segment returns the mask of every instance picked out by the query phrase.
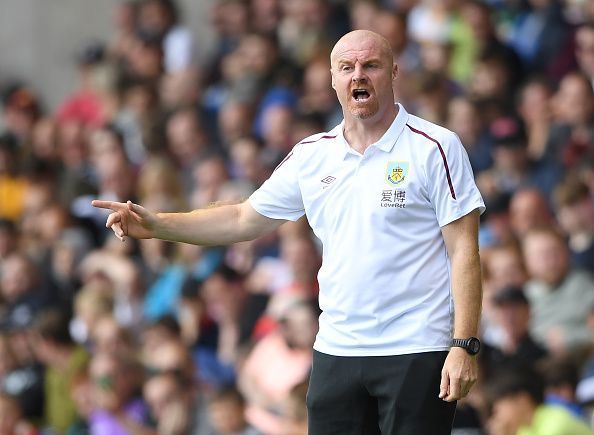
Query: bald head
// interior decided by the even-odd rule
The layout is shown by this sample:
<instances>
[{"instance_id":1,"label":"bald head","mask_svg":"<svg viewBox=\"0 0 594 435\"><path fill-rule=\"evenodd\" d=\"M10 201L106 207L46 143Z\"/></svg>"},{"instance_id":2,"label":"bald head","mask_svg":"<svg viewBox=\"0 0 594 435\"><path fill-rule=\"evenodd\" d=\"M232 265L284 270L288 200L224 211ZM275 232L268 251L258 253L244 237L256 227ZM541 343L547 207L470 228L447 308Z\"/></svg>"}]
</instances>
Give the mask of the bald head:
<instances>
[{"instance_id":1,"label":"bald head","mask_svg":"<svg viewBox=\"0 0 594 435\"><path fill-rule=\"evenodd\" d=\"M392 49L387 39L375 32L367 30L355 30L346 34L336 43L331 52L330 59L333 68L337 59L337 58L346 53L353 50L370 49L374 47L379 49L381 56L387 58L393 65L393 56Z\"/></svg>"},{"instance_id":2,"label":"bald head","mask_svg":"<svg viewBox=\"0 0 594 435\"><path fill-rule=\"evenodd\" d=\"M382 127L389 126L396 115L393 87L397 74L397 67L394 63L393 53L387 40L379 34L366 30L356 30L345 35L337 42L331 53L331 70L332 86L342 107L346 123L363 121L381 123Z\"/></svg>"}]
</instances>

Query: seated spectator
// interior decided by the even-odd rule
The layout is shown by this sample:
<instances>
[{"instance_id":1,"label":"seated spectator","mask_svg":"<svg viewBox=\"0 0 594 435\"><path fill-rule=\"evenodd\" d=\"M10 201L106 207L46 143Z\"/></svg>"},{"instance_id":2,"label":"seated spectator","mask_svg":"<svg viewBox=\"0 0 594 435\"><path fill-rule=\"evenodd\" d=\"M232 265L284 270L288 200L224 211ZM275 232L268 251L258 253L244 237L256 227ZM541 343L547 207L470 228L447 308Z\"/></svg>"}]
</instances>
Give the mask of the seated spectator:
<instances>
[{"instance_id":1,"label":"seated spectator","mask_svg":"<svg viewBox=\"0 0 594 435\"><path fill-rule=\"evenodd\" d=\"M43 369L39 364L35 363L26 364L19 361L11 345L8 333L4 332L0 334L0 393L9 395L14 399L18 401L21 413L24 418L36 420L40 420L43 415L44 384L43 379Z\"/></svg>"},{"instance_id":2,"label":"seated spectator","mask_svg":"<svg viewBox=\"0 0 594 435\"><path fill-rule=\"evenodd\" d=\"M193 36L191 30L180 23L180 17L174 0L143 0L138 6L137 26L141 32L157 36L163 41L163 57L164 69L169 73L184 71L193 68L195 64L195 52Z\"/></svg>"},{"instance_id":3,"label":"seated spectator","mask_svg":"<svg viewBox=\"0 0 594 435\"><path fill-rule=\"evenodd\" d=\"M594 282L591 275L583 271L571 270L569 263L569 250L565 239L553 228L532 229L525 235L522 244L525 262L530 278L525 287L526 294L530 302L532 316L531 333L537 342L547 347L550 352L558 354L583 350L592 344L592 338L586 326L586 318L594 306Z\"/></svg>"},{"instance_id":4,"label":"seated spectator","mask_svg":"<svg viewBox=\"0 0 594 435\"><path fill-rule=\"evenodd\" d=\"M523 188L514 193L510 202L510 221L513 232L518 240L521 240L530 229L551 225L553 222L553 217L544 195L540 190L533 188Z\"/></svg>"},{"instance_id":5,"label":"seated spectator","mask_svg":"<svg viewBox=\"0 0 594 435\"><path fill-rule=\"evenodd\" d=\"M279 428L282 423L276 414L281 410L283 404L293 387L304 380L308 375L311 365L313 343L317 332L317 309L307 301L301 301L287 307L284 316L281 320L279 330L269 333L258 342L248 356L239 374L239 387L246 398L248 404L247 415L248 421L258 429L266 433L278 433Z\"/></svg>"},{"instance_id":6,"label":"seated spectator","mask_svg":"<svg viewBox=\"0 0 594 435\"><path fill-rule=\"evenodd\" d=\"M492 142L487 130L481 121L477 108L473 102L468 98L460 96L451 99L447 107L448 112L447 117L447 126L458 135L466 150L475 175L490 168L493 163L491 153Z\"/></svg>"},{"instance_id":7,"label":"seated spectator","mask_svg":"<svg viewBox=\"0 0 594 435\"><path fill-rule=\"evenodd\" d=\"M48 301L47 293L41 287L37 269L30 258L17 251L5 259L0 264L0 295L4 303L4 312L2 323L9 325L14 325L25 326L30 325L36 315L39 311Z\"/></svg>"},{"instance_id":8,"label":"seated spectator","mask_svg":"<svg viewBox=\"0 0 594 435\"><path fill-rule=\"evenodd\" d=\"M576 58L581 71L589 78L593 88L594 88L594 23L590 22L580 26L576 32L575 38L576 40Z\"/></svg>"},{"instance_id":9,"label":"seated spectator","mask_svg":"<svg viewBox=\"0 0 594 435\"><path fill-rule=\"evenodd\" d=\"M69 393L71 382L80 369L88 363L89 356L85 350L73 342L69 332L69 317L62 311L55 309L47 309L36 317L34 325L34 349L38 358L46 367L44 378L45 386L45 409L44 418L45 426L51 430L62 432L76 421L76 407Z\"/></svg>"},{"instance_id":10,"label":"seated spectator","mask_svg":"<svg viewBox=\"0 0 594 435\"><path fill-rule=\"evenodd\" d=\"M98 80L99 74L104 74L105 64L104 47L97 43L90 43L80 51L77 57L78 81L77 87L60 105L57 110L57 118L60 124L71 122L79 123L85 126L97 127L103 125L109 117L110 101L109 89L105 80Z\"/></svg>"},{"instance_id":11,"label":"seated spectator","mask_svg":"<svg viewBox=\"0 0 594 435\"><path fill-rule=\"evenodd\" d=\"M560 406L564 408L575 416L585 421L586 415L583 409L577 401L576 394L576 390L578 382L578 365L568 357L554 357L543 360L536 366L543 376L545 389L545 404Z\"/></svg>"},{"instance_id":12,"label":"seated spectator","mask_svg":"<svg viewBox=\"0 0 594 435\"><path fill-rule=\"evenodd\" d=\"M176 391L176 382L184 386L185 393L191 404L191 412L195 417L190 424L196 427L195 435L201 435L208 432L201 432L211 427L207 415L207 401L201 384L197 382L198 378L197 369L194 365L189 351L178 336L163 339L159 344L155 345L152 353L144 355L143 362L146 372L150 378L151 390L145 390L145 396L150 403L155 404L159 397L165 397L165 391ZM168 419L175 416L153 415L157 419L163 418L167 421L161 423L173 424ZM176 379L170 377L165 380L164 375L174 375ZM174 414L175 407L169 410ZM181 406L180 402L176 406Z\"/></svg>"},{"instance_id":13,"label":"seated spectator","mask_svg":"<svg viewBox=\"0 0 594 435\"><path fill-rule=\"evenodd\" d=\"M211 318L207 312L205 301L200 294L201 285L193 281L189 281L184 284L181 296L178 303L179 321L181 329L181 335L184 342L190 349L195 366L199 367L199 376L200 382L210 387L219 388L231 384L235 381L235 368L230 362L225 363L221 362L217 354L218 350L219 328L218 324Z\"/></svg>"},{"instance_id":14,"label":"seated spectator","mask_svg":"<svg viewBox=\"0 0 594 435\"><path fill-rule=\"evenodd\" d=\"M245 399L235 387L229 387L215 393L213 397L209 399L208 411L210 420L214 429L213 434L220 435L257 435L261 433L250 425L245 418L245 410L246 406Z\"/></svg>"},{"instance_id":15,"label":"seated spectator","mask_svg":"<svg viewBox=\"0 0 594 435\"><path fill-rule=\"evenodd\" d=\"M159 434L173 434L182 433L190 435L204 435L212 433L204 400L201 396L197 396L194 390L188 387L186 383L180 377L173 373L163 373L151 377L145 383L143 389L143 397L149 407L152 419Z\"/></svg>"},{"instance_id":16,"label":"seated spectator","mask_svg":"<svg viewBox=\"0 0 594 435\"><path fill-rule=\"evenodd\" d=\"M134 352L134 342L129 330L119 324L113 316L109 314L98 319L94 327L91 331L92 342L94 345L94 353L100 353L126 354Z\"/></svg>"},{"instance_id":17,"label":"seated spectator","mask_svg":"<svg viewBox=\"0 0 594 435\"><path fill-rule=\"evenodd\" d=\"M81 370L74 377L70 385L70 395L76 407L76 420L70 425L65 433L67 435L85 435L89 434L89 420L91 415L95 408L93 384L91 379L87 370Z\"/></svg>"},{"instance_id":18,"label":"seated spectator","mask_svg":"<svg viewBox=\"0 0 594 435\"><path fill-rule=\"evenodd\" d=\"M83 344L90 344L91 336L91 332L95 329L95 325L101 317L111 314L114 308L114 304L112 290L109 286L98 283L90 283L79 289L74 299L74 316L70 323L70 331L74 340L78 343Z\"/></svg>"},{"instance_id":19,"label":"seated spectator","mask_svg":"<svg viewBox=\"0 0 594 435\"><path fill-rule=\"evenodd\" d=\"M94 356L90 364L90 374L94 383L94 395L96 403L96 407L89 417L90 432L94 435L126 435L132 433L139 433L143 428L143 424L146 419L147 411L145 403L135 395L141 385L142 377L142 372L132 356L123 354L110 354L102 353Z\"/></svg>"},{"instance_id":20,"label":"seated spectator","mask_svg":"<svg viewBox=\"0 0 594 435\"><path fill-rule=\"evenodd\" d=\"M570 263L573 268L594 271L594 203L588 187L575 177L570 177L556 188L553 196L557 218L561 228L568 237L568 241L571 257Z\"/></svg>"},{"instance_id":21,"label":"seated spectator","mask_svg":"<svg viewBox=\"0 0 594 435\"><path fill-rule=\"evenodd\" d=\"M553 99L554 117L554 123L551 128L546 149L546 158L561 161L565 169L575 168L581 160L594 154L594 92L589 78L579 72L571 72L564 76L560 83L559 88Z\"/></svg>"},{"instance_id":22,"label":"seated spectator","mask_svg":"<svg viewBox=\"0 0 594 435\"><path fill-rule=\"evenodd\" d=\"M492 378L489 383L488 389L493 411L488 423L489 435L530 435L534 434L561 435L592 435L594 432L581 420L562 407L544 404L544 384L542 379L535 370L523 367L506 369Z\"/></svg>"},{"instance_id":23,"label":"seated spectator","mask_svg":"<svg viewBox=\"0 0 594 435\"><path fill-rule=\"evenodd\" d=\"M495 307L495 318L503 333L503 338L500 344L496 346L486 343L481 354L481 358L486 364L486 373L492 373L494 369L502 367L514 367L522 365L532 365L547 355L546 350L532 339L529 329L530 317L530 307L528 301L521 288L515 287L507 287L494 294L493 299Z\"/></svg>"},{"instance_id":24,"label":"seated spectator","mask_svg":"<svg viewBox=\"0 0 594 435\"><path fill-rule=\"evenodd\" d=\"M553 95L553 86L545 79L537 77L530 79L524 83L518 93L519 95L516 109L520 117L526 128L527 138L527 148L529 158L534 161L539 161L543 156L552 120L551 99Z\"/></svg>"}]
</instances>

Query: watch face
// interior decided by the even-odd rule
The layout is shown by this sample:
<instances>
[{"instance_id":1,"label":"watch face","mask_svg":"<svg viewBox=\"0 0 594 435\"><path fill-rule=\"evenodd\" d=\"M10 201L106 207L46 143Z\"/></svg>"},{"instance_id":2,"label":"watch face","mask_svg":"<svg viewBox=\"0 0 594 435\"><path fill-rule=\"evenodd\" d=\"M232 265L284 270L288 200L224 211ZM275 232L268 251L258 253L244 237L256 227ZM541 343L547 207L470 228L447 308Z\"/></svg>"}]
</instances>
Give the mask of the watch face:
<instances>
[{"instance_id":1,"label":"watch face","mask_svg":"<svg viewBox=\"0 0 594 435\"><path fill-rule=\"evenodd\" d=\"M480 350L481 345L479 340L473 337L469 339L468 347L468 351L473 355L476 355Z\"/></svg>"}]
</instances>

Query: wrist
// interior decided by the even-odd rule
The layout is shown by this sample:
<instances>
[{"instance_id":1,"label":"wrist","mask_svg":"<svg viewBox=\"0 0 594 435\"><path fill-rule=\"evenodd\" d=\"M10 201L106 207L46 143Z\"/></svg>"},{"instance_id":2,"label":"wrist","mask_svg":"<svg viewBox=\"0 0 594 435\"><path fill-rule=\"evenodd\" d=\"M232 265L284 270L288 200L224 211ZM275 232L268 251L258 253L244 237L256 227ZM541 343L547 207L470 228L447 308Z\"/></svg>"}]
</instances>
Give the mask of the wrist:
<instances>
[{"instance_id":1,"label":"wrist","mask_svg":"<svg viewBox=\"0 0 594 435\"><path fill-rule=\"evenodd\" d=\"M459 338L455 336L451 342L451 349L458 348L464 351L473 356L478 354L481 348L481 344L480 340L476 337L472 336L463 338Z\"/></svg>"}]
</instances>

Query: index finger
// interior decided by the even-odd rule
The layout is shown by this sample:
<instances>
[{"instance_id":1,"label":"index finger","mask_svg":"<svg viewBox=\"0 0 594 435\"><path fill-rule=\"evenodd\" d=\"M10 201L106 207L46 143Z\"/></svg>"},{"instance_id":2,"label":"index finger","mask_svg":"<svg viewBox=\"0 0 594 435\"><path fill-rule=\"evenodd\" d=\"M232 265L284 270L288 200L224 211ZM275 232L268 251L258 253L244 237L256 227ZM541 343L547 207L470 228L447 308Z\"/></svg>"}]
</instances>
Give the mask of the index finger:
<instances>
[{"instance_id":1,"label":"index finger","mask_svg":"<svg viewBox=\"0 0 594 435\"><path fill-rule=\"evenodd\" d=\"M101 208L106 209L110 209L116 211L125 207L125 204L112 201L97 200L93 200L91 203L93 207Z\"/></svg>"}]
</instances>

